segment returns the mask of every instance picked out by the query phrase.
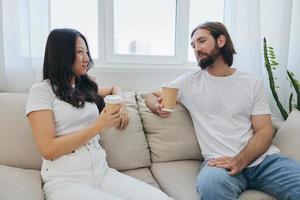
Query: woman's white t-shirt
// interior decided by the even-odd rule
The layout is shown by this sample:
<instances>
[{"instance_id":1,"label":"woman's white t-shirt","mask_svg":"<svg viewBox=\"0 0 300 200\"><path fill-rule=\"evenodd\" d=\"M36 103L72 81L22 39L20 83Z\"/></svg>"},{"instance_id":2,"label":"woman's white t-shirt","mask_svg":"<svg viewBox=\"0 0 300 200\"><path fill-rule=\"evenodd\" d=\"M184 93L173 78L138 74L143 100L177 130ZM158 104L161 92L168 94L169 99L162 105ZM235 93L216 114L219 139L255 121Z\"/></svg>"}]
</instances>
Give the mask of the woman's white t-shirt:
<instances>
[{"instance_id":1,"label":"woman's white t-shirt","mask_svg":"<svg viewBox=\"0 0 300 200\"><path fill-rule=\"evenodd\" d=\"M250 119L251 115L270 114L270 111L266 96L264 92L262 82L258 77L236 70L232 75L224 77L211 76L205 69L185 74L171 82L171 85L179 88L178 100L189 110L195 129L198 141L205 159L217 158L223 156L236 156L247 144L254 133ZM260 163L266 155L279 152L279 149L272 145L263 155L253 162L250 166L254 166Z\"/></svg>"},{"instance_id":2,"label":"woman's white t-shirt","mask_svg":"<svg viewBox=\"0 0 300 200\"><path fill-rule=\"evenodd\" d=\"M29 95L27 100L26 109L26 114L27 116L30 112L42 110L52 110L53 114L56 136L64 135L85 128L91 124L96 121L97 117L99 116L99 112L97 107L95 103L85 102L84 107L80 108L73 107L72 105L66 102L59 100L53 92L49 80L44 80L44 81L33 84L29 91Z\"/></svg>"}]
</instances>

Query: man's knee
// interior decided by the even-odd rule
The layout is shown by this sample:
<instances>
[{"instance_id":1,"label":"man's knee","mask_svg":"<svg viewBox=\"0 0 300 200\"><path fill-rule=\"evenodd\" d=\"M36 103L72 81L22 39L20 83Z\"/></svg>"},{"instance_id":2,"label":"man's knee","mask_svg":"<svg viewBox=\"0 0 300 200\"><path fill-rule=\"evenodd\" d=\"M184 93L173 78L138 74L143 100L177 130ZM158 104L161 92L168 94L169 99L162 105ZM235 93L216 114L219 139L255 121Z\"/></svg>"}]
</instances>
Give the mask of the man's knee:
<instances>
[{"instance_id":1,"label":"man's knee","mask_svg":"<svg viewBox=\"0 0 300 200\"><path fill-rule=\"evenodd\" d=\"M232 176L228 175L227 170L225 169L213 167L208 167L207 169L202 172L200 172L197 178L196 188L199 195L204 199L222 198L224 195L227 196L237 197L239 193L239 192L234 180L233 180Z\"/></svg>"}]
</instances>

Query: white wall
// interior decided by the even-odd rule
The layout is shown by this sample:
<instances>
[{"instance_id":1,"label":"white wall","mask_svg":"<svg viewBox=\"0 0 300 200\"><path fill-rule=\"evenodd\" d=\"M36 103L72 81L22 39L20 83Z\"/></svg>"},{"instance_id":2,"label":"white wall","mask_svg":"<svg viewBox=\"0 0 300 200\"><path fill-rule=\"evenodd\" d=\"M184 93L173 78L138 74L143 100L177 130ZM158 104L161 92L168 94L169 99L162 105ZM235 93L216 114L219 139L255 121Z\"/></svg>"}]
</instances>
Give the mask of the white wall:
<instances>
[{"instance_id":1,"label":"white wall","mask_svg":"<svg viewBox=\"0 0 300 200\"><path fill-rule=\"evenodd\" d=\"M299 38L300 32L300 1L298 0L294 0L293 3L292 18L291 27L290 44L289 49L289 53L288 68L295 74L297 79L300 81L300 58L299 54L300 36Z\"/></svg>"},{"instance_id":2,"label":"white wall","mask_svg":"<svg viewBox=\"0 0 300 200\"><path fill-rule=\"evenodd\" d=\"M156 90L164 83L171 81L177 77L183 74L192 70L197 70L199 67L185 66L173 66L153 67L142 65L135 65L134 67L130 67L126 66L126 68L120 66L102 67L93 67L89 73L92 77L96 77L96 82L100 85L116 85L127 91L130 90ZM37 81L42 79L42 68L36 68L36 79Z\"/></svg>"},{"instance_id":3,"label":"white wall","mask_svg":"<svg viewBox=\"0 0 300 200\"><path fill-rule=\"evenodd\" d=\"M91 74L96 77L96 80L99 85L116 85L120 86L123 90L156 90L164 83L171 81L177 77L191 70L193 70L196 68L186 68L188 69L182 68L169 68L159 69L147 68L117 69L108 69L94 68Z\"/></svg>"},{"instance_id":4,"label":"white wall","mask_svg":"<svg viewBox=\"0 0 300 200\"><path fill-rule=\"evenodd\" d=\"M0 14L0 84L1 88L0 86L0 91L2 91L6 89L7 87L6 81L7 83L5 76L4 76L6 72L5 73L4 65L5 61L4 59L3 42L3 38L2 21L2 14ZM0 10L2 13L2 0L0 0Z\"/></svg>"}]
</instances>

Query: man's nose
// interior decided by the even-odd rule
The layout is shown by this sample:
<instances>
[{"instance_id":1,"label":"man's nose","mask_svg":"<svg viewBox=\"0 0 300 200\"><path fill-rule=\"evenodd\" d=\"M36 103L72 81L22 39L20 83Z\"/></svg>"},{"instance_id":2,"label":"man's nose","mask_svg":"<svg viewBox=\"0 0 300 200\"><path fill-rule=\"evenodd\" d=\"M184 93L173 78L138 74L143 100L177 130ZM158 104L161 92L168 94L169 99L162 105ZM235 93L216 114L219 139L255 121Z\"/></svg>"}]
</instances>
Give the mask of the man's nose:
<instances>
[{"instance_id":1,"label":"man's nose","mask_svg":"<svg viewBox=\"0 0 300 200\"><path fill-rule=\"evenodd\" d=\"M195 55L199 55L203 52L199 49L196 49L195 47L194 51Z\"/></svg>"}]
</instances>

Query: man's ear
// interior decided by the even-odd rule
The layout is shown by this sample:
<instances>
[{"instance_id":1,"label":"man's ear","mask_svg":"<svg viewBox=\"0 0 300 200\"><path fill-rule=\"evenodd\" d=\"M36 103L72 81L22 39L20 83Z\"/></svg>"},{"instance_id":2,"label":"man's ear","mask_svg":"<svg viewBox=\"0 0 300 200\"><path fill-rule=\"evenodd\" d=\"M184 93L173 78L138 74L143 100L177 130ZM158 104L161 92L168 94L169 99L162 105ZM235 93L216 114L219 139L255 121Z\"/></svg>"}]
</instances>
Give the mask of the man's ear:
<instances>
[{"instance_id":1,"label":"man's ear","mask_svg":"<svg viewBox=\"0 0 300 200\"><path fill-rule=\"evenodd\" d=\"M224 35L220 35L217 40L217 41L219 48L221 48L225 45L226 41L226 37Z\"/></svg>"}]
</instances>

